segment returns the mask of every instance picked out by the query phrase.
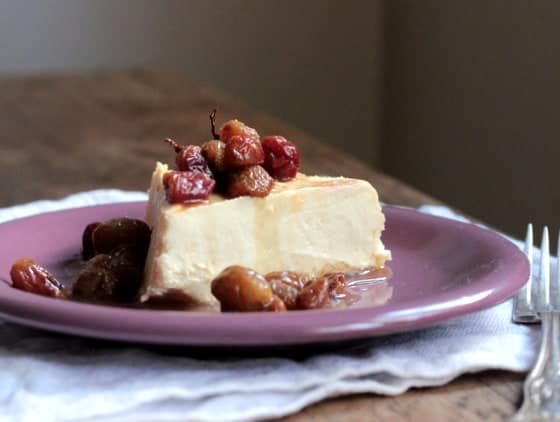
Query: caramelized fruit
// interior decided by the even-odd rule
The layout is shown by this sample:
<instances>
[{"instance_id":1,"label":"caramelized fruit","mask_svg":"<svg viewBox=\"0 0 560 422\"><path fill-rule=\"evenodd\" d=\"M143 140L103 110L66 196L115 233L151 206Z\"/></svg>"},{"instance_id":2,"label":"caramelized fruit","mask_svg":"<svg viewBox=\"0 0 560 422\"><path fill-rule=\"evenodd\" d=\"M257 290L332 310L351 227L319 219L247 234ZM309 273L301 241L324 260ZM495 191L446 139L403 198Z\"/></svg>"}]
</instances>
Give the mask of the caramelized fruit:
<instances>
[{"instance_id":1,"label":"caramelized fruit","mask_svg":"<svg viewBox=\"0 0 560 422\"><path fill-rule=\"evenodd\" d=\"M258 165L246 167L239 170L228 175L227 190L227 195L232 198L242 196L264 197L268 195L272 189L274 181L262 166Z\"/></svg>"},{"instance_id":2,"label":"caramelized fruit","mask_svg":"<svg viewBox=\"0 0 560 422\"><path fill-rule=\"evenodd\" d=\"M176 158L176 162L178 170L183 171L199 171L209 176L212 176L212 172L211 172L207 163L202 153L201 147L194 145L187 145L177 154Z\"/></svg>"},{"instance_id":3,"label":"caramelized fruit","mask_svg":"<svg viewBox=\"0 0 560 422\"><path fill-rule=\"evenodd\" d=\"M72 297L77 299L104 302L112 302L116 301L118 280L116 275L111 270L111 256L106 254L101 254L95 256L88 261L84 269L80 272L72 290Z\"/></svg>"},{"instance_id":4,"label":"caramelized fruit","mask_svg":"<svg viewBox=\"0 0 560 422\"><path fill-rule=\"evenodd\" d=\"M217 140L210 140L202 145L201 151L203 156L205 157L210 168L213 173L222 173L226 171L225 161L224 158L225 152L225 148L226 144L224 142Z\"/></svg>"},{"instance_id":5,"label":"caramelized fruit","mask_svg":"<svg viewBox=\"0 0 560 422\"><path fill-rule=\"evenodd\" d=\"M84 230L82 237L82 250L81 255L83 260L87 260L91 258L95 255L95 251L93 243L93 231L102 223L98 222L94 222L89 224L88 224Z\"/></svg>"},{"instance_id":6,"label":"caramelized fruit","mask_svg":"<svg viewBox=\"0 0 560 422\"><path fill-rule=\"evenodd\" d=\"M300 155L295 145L281 136L266 136L261 141L265 156L264 167L274 179L281 181L288 181L295 177L300 165Z\"/></svg>"},{"instance_id":7,"label":"caramelized fruit","mask_svg":"<svg viewBox=\"0 0 560 422\"><path fill-rule=\"evenodd\" d=\"M297 299L303 288L304 282L299 274L291 272L284 271L282 272L272 272L265 275L265 278L269 283L274 294L278 296L284 303L287 309L297 309Z\"/></svg>"},{"instance_id":8,"label":"caramelized fruit","mask_svg":"<svg viewBox=\"0 0 560 422\"><path fill-rule=\"evenodd\" d=\"M240 136L241 138L258 141L260 137L258 133L255 129L250 127L246 125L242 122L236 119L227 121L220 130L219 137L220 140L227 143L234 136Z\"/></svg>"},{"instance_id":9,"label":"caramelized fruit","mask_svg":"<svg viewBox=\"0 0 560 422\"><path fill-rule=\"evenodd\" d=\"M94 301L104 301L111 302L115 301L118 282L117 277L110 268L111 264L111 256L106 254L98 254L87 262L86 266L80 273L72 289L72 298Z\"/></svg>"},{"instance_id":10,"label":"caramelized fruit","mask_svg":"<svg viewBox=\"0 0 560 422\"><path fill-rule=\"evenodd\" d=\"M174 204L180 203L185 204L200 202L207 200L212 192L216 184L215 180L209 177L205 174L198 171L168 171L163 178L163 183L167 199L169 203Z\"/></svg>"},{"instance_id":11,"label":"caramelized fruit","mask_svg":"<svg viewBox=\"0 0 560 422\"><path fill-rule=\"evenodd\" d=\"M230 266L225 269L212 281L211 288L213 294L220 302L222 311L228 312L235 311L243 312L256 311L281 310L280 299L275 296L269 284L263 276L252 270L241 266Z\"/></svg>"},{"instance_id":12,"label":"caramelized fruit","mask_svg":"<svg viewBox=\"0 0 560 422\"><path fill-rule=\"evenodd\" d=\"M110 255L108 254L98 254L87 262L85 267L80 273L73 287L72 293L72 297L83 300L116 303L126 303L134 300L142 282L143 272L143 262L139 264L139 259L138 252L128 247L120 247Z\"/></svg>"},{"instance_id":13,"label":"caramelized fruit","mask_svg":"<svg viewBox=\"0 0 560 422\"><path fill-rule=\"evenodd\" d=\"M274 179L287 182L296 176L300 163L299 152L293 143L280 136L267 136L261 141L259 134L255 129L236 119L227 121L217 134L215 124L216 108L209 115L213 139L205 143L200 147L196 145L181 145L172 139L164 139L176 151L176 163L178 172L171 172L165 176L163 181L169 203L192 203L206 200L215 188L218 192L230 197L245 196L264 197L271 191ZM208 179L192 174L194 172L204 173Z\"/></svg>"},{"instance_id":14,"label":"caramelized fruit","mask_svg":"<svg viewBox=\"0 0 560 422\"><path fill-rule=\"evenodd\" d=\"M32 259L18 259L12 266L10 272L13 287L17 289L45 296L57 298L66 298L67 295L64 288L58 280L44 268L40 266Z\"/></svg>"},{"instance_id":15,"label":"caramelized fruit","mask_svg":"<svg viewBox=\"0 0 560 422\"><path fill-rule=\"evenodd\" d=\"M118 281L116 292L117 300L127 302L134 300L141 286L143 279L144 266L146 255L137 249L130 246L124 246L116 250L111 254L110 269L116 277Z\"/></svg>"},{"instance_id":16,"label":"caramelized fruit","mask_svg":"<svg viewBox=\"0 0 560 422\"><path fill-rule=\"evenodd\" d=\"M297 299L297 309L315 309L324 308L334 304L340 299L344 298L347 294L345 274L339 272L329 274L322 277L312 279L306 283Z\"/></svg>"},{"instance_id":17,"label":"caramelized fruit","mask_svg":"<svg viewBox=\"0 0 560 422\"><path fill-rule=\"evenodd\" d=\"M164 141L171 145L174 149L176 153L176 158L175 158L177 169L180 171L199 171L211 177L212 173L208 165L204 156L203 156L201 147L196 145L188 145L182 146L172 139L168 138L164 140Z\"/></svg>"},{"instance_id":18,"label":"caramelized fruit","mask_svg":"<svg viewBox=\"0 0 560 422\"><path fill-rule=\"evenodd\" d=\"M329 282L323 278L319 278L311 281L306 284L297 299L297 309L316 309L325 307L329 301Z\"/></svg>"},{"instance_id":19,"label":"caramelized fruit","mask_svg":"<svg viewBox=\"0 0 560 422\"><path fill-rule=\"evenodd\" d=\"M138 248L147 251L149 245L151 233L147 224L142 220L127 218L115 218L104 222L95 227L92 233L92 241L95 254L109 254L114 250L128 244L133 244ZM83 234L88 230L87 227Z\"/></svg>"},{"instance_id":20,"label":"caramelized fruit","mask_svg":"<svg viewBox=\"0 0 560 422\"><path fill-rule=\"evenodd\" d=\"M262 164L264 161L264 152L259 140L257 139L244 138L240 136L230 137L225 147L224 156L224 162L226 169L231 170L248 166Z\"/></svg>"}]
</instances>

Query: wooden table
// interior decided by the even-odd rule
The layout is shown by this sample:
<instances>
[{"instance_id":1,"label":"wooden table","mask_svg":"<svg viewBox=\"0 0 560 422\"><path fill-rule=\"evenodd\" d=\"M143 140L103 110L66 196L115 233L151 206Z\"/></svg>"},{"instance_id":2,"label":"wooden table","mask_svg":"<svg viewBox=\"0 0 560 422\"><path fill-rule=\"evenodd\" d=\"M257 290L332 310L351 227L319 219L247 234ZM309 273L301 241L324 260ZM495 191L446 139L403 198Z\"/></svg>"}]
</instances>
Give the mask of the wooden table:
<instances>
[{"instance_id":1,"label":"wooden table","mask_svg":"<svg viewBox=\"0 0 560 422\"><path fill-rule=\"evenodd\" d=\"M215 107L219 108L218 121L236 117L255 127L263 134L282 134L296 142L302 152L303 171L309 173L339 175L362 178L373 182L384 202L412 206L438 201L314 139L302 131L254 110L234 99L207 86L193 83L178 75L137 71L35 77L3 77L0 82L0 207L42 198L57 198L77 191L104 188L144 190L155 160L171 161L172 155L161 139L172 137L183 143L196 143L210 139L208 112ZM414 390L400 396L390 398L371 395L359 395L329 400L312 406L285 420L291 422L322 421L481 420L505 420L519 404L522 375L502 372L487 372L463 377L443 387Z\"/></svg>"}]
</instances>

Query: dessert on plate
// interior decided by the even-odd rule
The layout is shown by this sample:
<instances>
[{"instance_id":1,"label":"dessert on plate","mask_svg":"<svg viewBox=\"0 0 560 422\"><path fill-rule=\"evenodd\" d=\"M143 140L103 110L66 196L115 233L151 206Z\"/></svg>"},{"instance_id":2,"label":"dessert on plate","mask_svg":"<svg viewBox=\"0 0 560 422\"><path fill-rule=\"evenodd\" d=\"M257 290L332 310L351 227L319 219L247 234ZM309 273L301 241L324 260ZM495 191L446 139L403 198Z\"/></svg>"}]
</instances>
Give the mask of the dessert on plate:
<instances>
[{"instance_id":1,"label":"dessert on plate","mask_svg":"<svg viewBox=\"0 0 560 422\"><path fill-rule=\"evenodd\" d=\"M146 218L152 232L141 296L141 300L146 301L152 296L159 296L172 289L181 291L198 303L212 303L216 301L211 292L211 282L224 269L232 265L242 265L263 274L278 271L289 271L315 277L331 273L383 267L390 255L379 239L385 223L376 192L368 182L356 179L309 176L299 173L290 181L276 182L268 195L264 197L242 196L230 199L213 193L205 203L192 205L171 204L167 201L162 179L168 171L168 166L158 163L152 176Z\"/></svg>"},{"instance_id":2,"label":"dessert on plate","mask_svg":"<svg viewBox=\"0 0 560 422\"><path fill-rule=\"evenodd\" d=\"M225 268L235 265L246 267L262 274L286 271L314 278L328 274L383 267L390 255L381 242L384 219L375 189L367 181L338 177L307 176L299 172L299 154L294 144L279 136L269 136L261 139L255 130L236 120L226 123L212 141L205 143L199 151L196 146L181 146L169 140L177 153L176 164L179 171L170 170L166 164L157 163L150 184L146 220L152 231L140 301L145 301L153 297L163 296L170 291L179 291L196 303L211 304L218 301L212 291L212 282ZM209 186L206 197L195 187L186 188L184 198L177 197L179 182L173 179L183 176L187 186L189 173L198 168L199 184ZM240 185L240 173L252 171L256 175ZM189 190L197 192L191 198L188 194ZM208 180L204 181L202 175L208 175Z\"/></svg>"},{"instance_id":3,"label":"dessert on plate","mask_svg":"<svg viewBox=\"0 0 560 422\"><path fill-rule=\"evenodd\" d=\"M16 262L11 272L14 287L38 293L59 292L55 297L118 303L179 303L186 307L203 305L226 311L274 311L323 308L354 300L347 284L353 280L377 278L391 255L380 240L385 221L375 189L367 181L341 177L309 176L299 172L300 158L296 145L281 136L260 137L256 130L237 120L229 120L215 133L215 111L210 116L213 139L201 145L181 145L170 139L165 140L175 151L175 167L157 162L151 178L145 221L122 218L88 225L84 231L82 255L86 263L70 293L57 283L55 277L29 259ZM36 283L38 288L25 288Z\"/></svg>"}]
</instances>

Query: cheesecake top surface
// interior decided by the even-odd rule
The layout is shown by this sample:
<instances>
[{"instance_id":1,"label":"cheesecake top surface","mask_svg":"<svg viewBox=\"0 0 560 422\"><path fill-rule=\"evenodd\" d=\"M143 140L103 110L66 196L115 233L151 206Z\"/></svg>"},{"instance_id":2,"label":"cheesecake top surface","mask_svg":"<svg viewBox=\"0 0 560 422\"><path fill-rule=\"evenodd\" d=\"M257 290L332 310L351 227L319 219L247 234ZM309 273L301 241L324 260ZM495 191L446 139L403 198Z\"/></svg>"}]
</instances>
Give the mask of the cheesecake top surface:
<instances>
[{"instance_id":1,"label":"cheesecake top surface","mask_svg":"<svg viewBox=\"0 0 560 422\"><path fill-rule=\"evenodd\" d=\"M372 186L365 180L342 177L336 177L312 175L312 176L298 172L295 178L286 182L275 181L270 194L277 194L309 188L332 188L338 186L356 184L366 184ZM199 203L187 204L170 204L167 202L160 204L170 208L183 209L193 207L202 206L218 202L225 201L245 200L249 198L265 200L268 196L263 198L245 197L229 198L220 194L212 193L207 201ZM152 182L148 192L153 193L160 191L163 195L163 187L162 180L165 173L169 171L169 165L157 161L152 178Z\"/></svg>"}]
</instances>

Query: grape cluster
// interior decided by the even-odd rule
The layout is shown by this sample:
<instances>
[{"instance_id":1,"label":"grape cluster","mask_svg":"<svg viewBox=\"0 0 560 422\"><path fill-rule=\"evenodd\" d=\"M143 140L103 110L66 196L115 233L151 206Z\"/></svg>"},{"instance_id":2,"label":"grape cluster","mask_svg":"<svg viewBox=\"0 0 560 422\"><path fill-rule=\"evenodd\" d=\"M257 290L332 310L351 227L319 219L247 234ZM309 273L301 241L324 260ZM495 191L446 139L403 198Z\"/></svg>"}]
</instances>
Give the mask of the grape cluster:
<instances>
[{"instance_id":1,"label":"grape cluster","mask_svg":"<svg viewBox=\"0 0 560 422\"><path fill-rule=\"evenodd\" d=\"M45 296L108 303L131 303L135 300L142 281L145 262L150 242L151 232L146 223L140 220L122 217L112 219L102 222L94 222L87 225L82 235L82 258L85 262L85 266L80 272L70 292L48 271L33 260L24 258L16 261L13 265L10 272L13 288Z\"/></svg>"},{"instance_id":2,"label":"grape cluster","mask_svg":"<svg viewBox=\"0 0 560 422\"><path fill-rule=\"evenodd\" d=\"M332 273L317 277L309 277L305 275L287 271L273 272L263 275L249 268L235 265L223 270L211 283L211 291L220 303L222 312L238 312L302 310L328 308L335 305L341 297L347 296L346 283L346 277L344 273Z\"/></svg>"},{"instance_id":3,"label":"grape cluster","mask_svg":"<svg viewBox=\"0 0 560 422\"><path fill-rule=\"evenodd\" d=\"M265 197L272 191L274 180L285 182L291 180L296 176L300 163L299 152L294 144L281 136L268 136L261 139L257 131L236 119L227 121L221 128L219 133L215 133L215 110L210 116L213 138L201 146L191 145L180 145L170 138L164 141L171 145L176 153L176 169L165 174L163 182L168 202L188 204L207 200L213 191L230 198L242 196Z\"/></svg>"},{"instance_id":4,"label":"grape cluster","mask_svg":"<svg viewBox=\"0 0 560 422\"><path fill-rule=\"evenodd\" d=\"M146 223L140 220L122 217L112 219L102 222L89 223L84 230L82 237L82 258L88 262L78 276L72 290L72 298L80 300L116 303L129 303L135 300L139 288L142 282L145 261L150 241L151 232Z\"/></svg>"}]
</instances>

